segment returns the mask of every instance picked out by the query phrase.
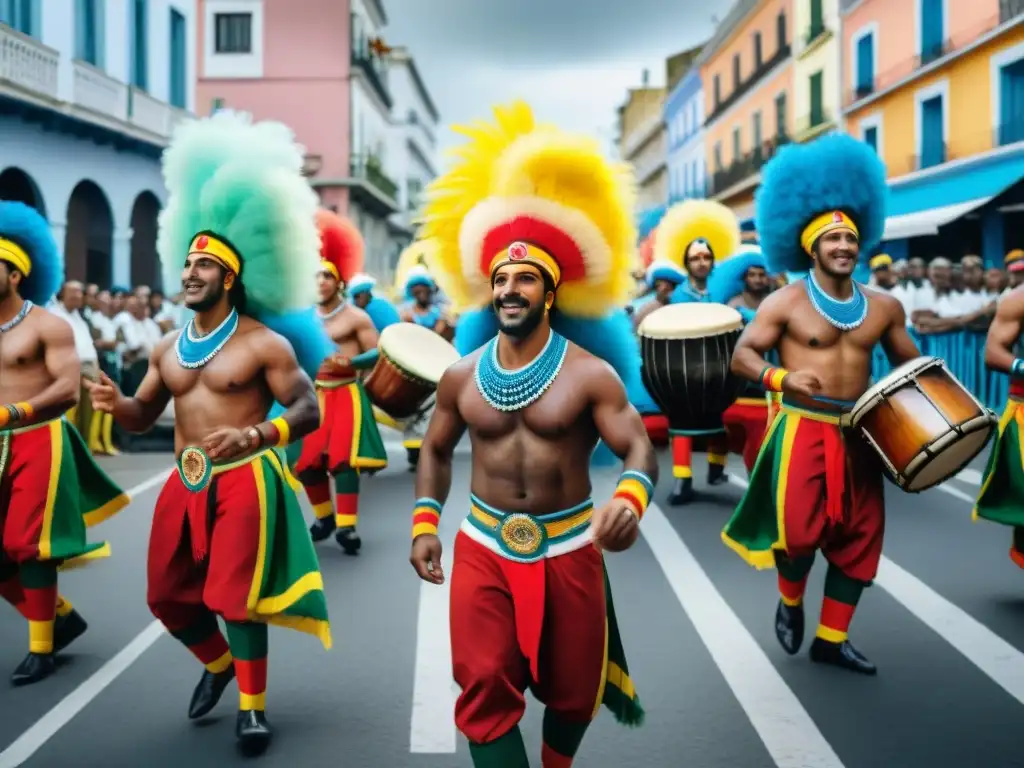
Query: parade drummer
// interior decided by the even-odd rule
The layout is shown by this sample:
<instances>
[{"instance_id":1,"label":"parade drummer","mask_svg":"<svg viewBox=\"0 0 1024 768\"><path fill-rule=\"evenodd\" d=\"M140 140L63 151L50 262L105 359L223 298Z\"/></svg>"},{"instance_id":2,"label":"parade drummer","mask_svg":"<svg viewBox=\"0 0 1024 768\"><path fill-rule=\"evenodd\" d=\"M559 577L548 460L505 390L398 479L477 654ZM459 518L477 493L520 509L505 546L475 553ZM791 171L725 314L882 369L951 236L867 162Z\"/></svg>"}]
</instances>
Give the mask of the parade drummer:
<instances>
[{"instance_id":1,"label":"parade drummer","mask_svg":"<svg viewBox=\"0 0 1024 768\"><path fill-rule=\"evenodd\" d=\"M688 280L675 288L670 303L695 303L712 301L706 286L716 264L732 256L740 245L741 235L738 219L732 211L719 203L708 200L687 200L670 208L656 229L654 248L654 261L674 263L686 271ZM707 481L710 486L729 482L725 470L728 452L728 437L724 431L712 433L670 430L674 484L668 499L670 505L686 505L695 499L692 476L692 439L696 436L706 437L708 468Z\"/></svg>"},{"instance_id":2,"label":"parade drummer","mask_svg":"<svg viewBox=\"0 0 1024 768\"><path fill-rule=\"evenodd\" d=\"M869 387L873 350L880 342L895 366L920 356L906 329L904 310L895 298L857 284L852 277L860 255L872 252L884 231L885 170L873 149L846 135L836 135L785 148L764 167L756 204L757 227L770 271L810 269L806 277L781 289L766 299L740 338L731 363L734 373L782 394L781 410L771 423L749 481L749 487L723 532L723 540L748 563L759 568L777 567L780 597L775 620L776 634L785 651L794 655L802 644L804 629L803 596L816 550L821 550L828 563L820 622L809 652L812 660L871 675L877 668L851 645L846 634L862 591L875 578L882 551L884 520L883 473L876 453L859 437L841 432L841 417ZM782 367L775 368L764 358L773 348L779 351Z\"/></svg>"},{"instance_id":3,"label":"parade drummer","mask_svg":"<svg viewBox=\"0 0 1024 768\"><path fill-rule=\"evenodd\" d=\"M1011 527L1012 537L1009 552L1011 560L1024 569L1024 451L1021 447L1024 430L1024 289L1018 286L1000 300L986 339L985 362L989 369L1010 375L1009 398L1001 418L972 515L973 520L982 519ZM1024 251L1019 262L1024 264Z\"/></svg>"},{"instance_id":4,"label":"parade drummer","mask_svg":"<svg viewBox=\"0 0 1024 768\"><path fill-rule=\"evenodd\" d=\"M124 397L107 377L91 387L93 403L132 433L150 429L173 397L178 471L170 475L156 503L149 548L147 601L153 613L205 668L189 705L189 718L201 718L214 709L231 679L237 679L240 696L235 735L244 754L256 754L267 748L272 734L264 712L267 680L268 623L312 634L331 647L323 582L299 503L287 482L282 458L276 450L316 429L320 417L312 383L300 368L293 347L305 347L324 334L308 309L316 297L312 276L318 265L317 199L302 174L303 154L286 125L266 122L253 124L248 115L222 110L211 117L180 125L162 159L169 200L161 218L158 249L166 286L180 279L186 306L197 313L179 334L168 334L153 351L145 377L133 397ZM275 399L285 410L270 421L267 415ZM217 616L226 622L227 640L220 632Z\"/></svg>"},{"instance_id":5,"label":"parade drummer","mask_svg":"<svg viewBox=\"0 0 1024 768\"><path fill-rule=\"evenodd\" d=\"M323 362L315 382L321 414L321 426L292 449L292 470L303 485L316 518L309 530L313 541L323 541L333 533L336 541L346 554L356 555L362 547L357 531L359 508L360 473L372 473L387 467L387 453L379 432L372 405L359 378L360 373L373 367L378 358L378 333L369 315L343 298L344 285L362 268L364 261L364 243L361 235L352 223L322 208L317 215L321 238L321 259L317 274L319 297L317 314L337 350ZM330 480L333 476L336 497L332 503Z\"/></svg>"},{"instance_id":6,"label":"parade drummer","mask_svg":"<svg viewBox=\"0 0 1024 768\"><path fill-rule=\"evenodd\" d=\"M19 202L0 201L0 332L3 336L0 422L0 593L27 621L29 639L27 655L11 675L15 686L37 683L57 671L54 656L87 630L86 622L67 600L58 594L58 571L110 555L105 542L88 543L87 529L111 517L129 504L129 497L97 466L79 432L63 416L79 399L81 373L72 330L66 321L42 308L53 298L63 279L63 260L48 223L36 210Z\"/></svg>"},{"instance_id":7,"label":"parade drummer","mask_svg":"<svg viewBox=\"0 0 1024 768\"><path fill-rule=\"evenodd\" d=\"M638 328L643 319L653 312L671 303L672 296L677 287L687 282L687 275L684 269L675 263L666 260L652 262L646 271L645 277L646 283L650 290L636 309L632 315L634 328Z\"/></svg>"},{"instance_id":8,"label":"parade drummer","mask_svg":"<svg viewBox=\"0 0 1024 768\"><path fill-rule=\"evenodd\" d=\"M615 370L629 374L637 353L623 305L629 293L633 198L627 168L607 164L595 143L548 128L535 129L530 107L520 103L497 109L495 123L474 123L460 163L430 187L425 213L428 230L442 242L440 266L452 284L453 302L472 311L461 314L455 345L467 355L444 373L417 472L411 561L420 577L431 584L444 583L437 526L450 488L454 447L468 428L472 449L471 509L456 537L450 599L453 672L462 690L455 707L456 724L469 741L475 767L511 768L530 765L519 727L528 687L545 704L542 763L549 768L570 766L587 728L603 701L622 723L639 724L643 716L619 638L601 550L621 551L633 543L657 478L656 456ZM599 436L626 462L613 499L596 508L591 498L589 462Z\"/></svg>"},{"instance_id":9,"label":"parade drummer","mask_svg":"<svg viewBox=\"0 0 1024 768\"><path fill-rule=\"evenodd\" d=\"M378 333L391 325L402 321L398 311L389 301L374 294L377 280L370 275L363 272L357 272L347 283L345 287L345 293L355 306L366 312L370 317Z\"/></svg>"}]
</instances>

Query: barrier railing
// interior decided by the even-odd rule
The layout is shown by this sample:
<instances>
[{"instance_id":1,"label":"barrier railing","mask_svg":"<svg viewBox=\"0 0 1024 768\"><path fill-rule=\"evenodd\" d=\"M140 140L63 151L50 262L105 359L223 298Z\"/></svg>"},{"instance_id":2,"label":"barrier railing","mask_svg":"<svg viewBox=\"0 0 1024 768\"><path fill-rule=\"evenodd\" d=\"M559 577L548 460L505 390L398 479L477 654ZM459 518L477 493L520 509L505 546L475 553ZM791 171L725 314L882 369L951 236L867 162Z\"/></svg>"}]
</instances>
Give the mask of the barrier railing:
<instances>
[{"instance_id":1,"label":"barrier railing","mask_svg":"<svg viewBox=\"0 0 1024 768\"><path fill-rule=\"evenodd\" d=\"M964 331L936 334L921 334L911 331L911 336L917 344L923 355L941 357L955 377L988 407L998 412L1002 411L1008 394L1009 378L1006 374L992 372L985 367L984 354L986 333L982 332ZM893 370L880 346L875 348L872 363L872 377L876 382Z\"/></svg>"}]
</instances>

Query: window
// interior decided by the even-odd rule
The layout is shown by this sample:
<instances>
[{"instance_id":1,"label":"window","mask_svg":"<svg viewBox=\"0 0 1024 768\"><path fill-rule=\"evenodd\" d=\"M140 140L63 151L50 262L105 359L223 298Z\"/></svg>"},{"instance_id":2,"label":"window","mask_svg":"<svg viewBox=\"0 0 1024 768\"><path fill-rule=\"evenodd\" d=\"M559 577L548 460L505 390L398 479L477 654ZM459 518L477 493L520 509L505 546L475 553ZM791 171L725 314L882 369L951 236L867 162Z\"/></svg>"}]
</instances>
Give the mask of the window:
<instances>
[{"instance_id":1,"label":"window","mask_svg":"<svg viewBox=\"0 0 1024 768\"><path fill-rule=\"evenodd\" d=\"M186 34L187 29L185 18L178 10L170 9L170 66L169 103L176 107L184 109L187 103L187 83L188 79ZM215 99L214 111L219 108Z\"/></svg>"},{"instance_id":2,"label":"window","mask_svg":"<svg viewBox=\"0 0 1024 768\"><path fill-rule=\"evenodd\" d=\"M754 33L753 39L754 55L754 65L756 69L761 66L763 60L762 39L761 32L759 31Z\"/></svg>"},{"instance_id":3,"label":"window","mask_svg":"<svg viewBox=\"0 0 1024 768\"><path fill-rule=\"evenodd\" d=\"M873 150L878 151L878 129L876 126L872 126L865 129L863 136L863 139Z\"/></svg>"},{"instance_id":4,"label":"window","mask_svg":"<svg viewBox=\"0 0 1024 768\"><path fill-rule=\"evenodd\" d=\"M999 73L999 93L998 130L999 146L1024 140L1024 58L1001 67Z\"/></svg>"},{"instance_id":5,"label":"window","mask_svg":"<svg viewBox=\"0 0 1024 768\"><path fill-rule=\"evenodd\" d=\"M787 21L785 13L781 12L777 18L777 38L778 48L780 51L786 46L788 41L787 36L787 30L786 25Z\"/></svg>"},{"instance_id":6,"label":"window","mask_svg":"<svg viewBox=\"0 0 1024 768\"><path fill-rule=\"evenodd\" d=\"M27 35L39 36L39 19L35 11L35 0L0 0L0 22Z\"/></svg>"},{"instance_id":7,"label":"window","mask_svg":"<svg viewBox=\"0 0 1024 768\"><path fill-rule=\"evenodd\" d=\"M407 199L408 197L407 208L410 212L418 209L420 204L423 187L422 180L411 178L407 180Z\"/></svg>"},{"instance_id":8,"label":"window","mask_svg":"<svg viewBox=\"0 0 1024 768\"><path fill-rule=\"evenodd\" d=\"M104 26L103 21L103 14L104 4L96 0L76 0L75 10L75 58L98 67L102 67L104 50L103 39Z\"/></svg>"},{"instance_id":9,"label":"window","mask_svg":"<svg viewBox=\"0 0 1024 768\"><path fill-rule=\"evenodd\" d=\"M753 149L756 151L760 149L763 141L762 128L762 114L760 110L753 114L752 123L752 139Z\"/></svg>"},{"instance_id":10,"label":"window","mask_svg":"<svg viewBox=\"0 0 1024 768\"><path fill-rule=\"evenodd\" d=\"M807 38L808 43L814 40L824 32L824 26L822 0L810 0L810 26Z\"/></svg>"},{"instance_id":11,"label":"window","mask_svg":"<svg viewBox=\"0 0 1024 768\"><path fill-rule=\"evenodd\" d=\"M917 0L919 4L920 20L920 49L921 65L926 64L942 56L944 40L944 20L943 7L946 0Z\"/></svg>"},{"instance_id":12,"label":"window","mask_svg":"<svg viewBox=\"0 0 1024 768\"><path fill-rule=\"evenodd\" d=\"M148 27L147 4L146 0L132 0L132 28L131 47L132 59L131 84L143 90L148 88L148 65L147 44L148 40L147 31Z\"/></svg>"},{"instance_id":13,"label":"window","mask_svg":"<svg viewBox=\"0 0 1024 768\"><path fill-rule=\"evenodd\" d=\"M821 124L825 121L823 110L823 72L819 71L810 76L809 81L810 113L810 127L815 127Z\"/></svg>"},{"instance_id":14,"label":"window","mask_svg":"<svg viewBox=\"0 0 1024 768\"><path fill-rule=\"evenodd\" d=\"M721 142L717 142L714 146L714 160L715 168L716 172L723 170L721 147Z\"/></svg>"},{"instance_id":15,"label":"window","mask_svg":"<svg viewBox=\"0 0 1024 768\"><path fill-rule=\"evenodd\" d=\"M738 162L742 154L741 149L741 131L740 127L735 127L733 131L732 154L732 162Z\"/></svg>"},{"instance_id":16,"label":"window","mask_svg":"<svg viewBox=\"0 0 1024 768\"><path fill-rule=\"evenodd\" d=\"M856 61L856 98L862 98L873 92L875 75L874 68L875 43L873 32L868 32L857 40L855 51Z\"/></svg>"},{"instance_id":17,"label":"window","mask_svg":"<svg viewBox=\"0 0 1024 768\"><path fill-rule=\"evenodd\" d=\"M733 74L733 89L734 91L738 89L740 84L741 78L740 79L741 71L740 58L739 54L735 54L733 58L733 66L732 70Z\"/></svg>"},{"instance_id":18,"label":"window","mask_svg":"<svg viewBox=\"0 0 1024 768\"><path fill-rule=\"evenodd\" d=\"M215 52L219 54L247 54L252 53L252 13L219 13L214 16L215 36Z\"/></svg>"},{"instance_id":19,"label":"window","mask_svg":"<svg viewBox=\"0 0 1024 768\"><path fill-rule=\"evenodd\" d=\"M920 161L919 166L922 170L945 162L944 109L942 93L923 100L920 104Z\"/></svg>"},{"instance_id":20,"label":"window","mask_svg":"<svg viewBox=\"0 0 1024 768\"><path fill-rule=\"evenodd\" d=\"M713 91L715 107L717 108L719 105L721 100L720 97L720 76L717 74L715 74L713 80Z\"/></svg>"},{"instance_id":21,"label":"window","mask_svg":"<svg viewBox=\"0 0 1024 768\"><path fill-rule=\"evenodd\" d=\"M776 113L776 132L777 136L782 137L788 135L787 126L787 102L785 93L782 93L777 96L775 101Z\"/></svg>"}]
</instances>

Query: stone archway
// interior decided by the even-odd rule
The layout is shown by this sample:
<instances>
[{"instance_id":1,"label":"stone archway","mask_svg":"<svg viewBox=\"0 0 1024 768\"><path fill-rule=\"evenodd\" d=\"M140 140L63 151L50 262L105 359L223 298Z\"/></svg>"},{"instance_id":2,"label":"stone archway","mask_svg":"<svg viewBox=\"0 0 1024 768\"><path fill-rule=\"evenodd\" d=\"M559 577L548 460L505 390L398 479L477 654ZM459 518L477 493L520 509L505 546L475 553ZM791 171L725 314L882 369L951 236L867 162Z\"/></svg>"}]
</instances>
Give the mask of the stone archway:
<instances>
[{"instance_id":1,"label":"stone archway","mask_svg":"<svg viewBox=\"0 0 1024 768\"><path fill-rule=\"evenodd\" d=\"M156 290L162 290L162 271L156 247L157 233L157 222L161 207L159 200L152 192L144 191L136 198L132 209L131 218L132 237L131 242L131 287L145 285Z\"/></svg>"},{"instance_id":2,"label":"stone archway","mask_svg":"<svg viewBox=\"0 0 1024 768\"><path fill-rule=\"evenodd\" d=\"M0 175L0 200L18 201L33 207L45 217L46 213L44 201L37 185L30 175L19 168L12 166L5 169Z\"/></svg>"},{"instance_id":3,"label":"stone archway","mask_svg":"<svg viewBox=\"0 0 1024 768\"><path fill-rule=\"evenodd\" d=\"M73 190L68 203L65 248L65 272L67 278L110 287L113 275L113 237L114 223L112 210L105 194L97 184L89 180L82 180Z\"/></svg>"}]
</instances>

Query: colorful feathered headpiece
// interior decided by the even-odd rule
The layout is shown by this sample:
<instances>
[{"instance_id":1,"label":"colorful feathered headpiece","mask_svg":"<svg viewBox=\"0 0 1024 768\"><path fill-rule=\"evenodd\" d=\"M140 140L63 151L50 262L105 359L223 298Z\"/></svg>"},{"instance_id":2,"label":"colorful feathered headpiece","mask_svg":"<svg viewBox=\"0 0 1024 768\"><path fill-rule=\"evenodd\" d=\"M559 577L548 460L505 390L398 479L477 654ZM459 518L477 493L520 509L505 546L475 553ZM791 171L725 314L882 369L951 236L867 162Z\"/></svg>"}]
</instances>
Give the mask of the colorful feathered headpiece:
<instances>
[{"instance_id":1,"label":"colorful feathered headpiece","mask_svg":"<svg viewBox=\"0 0 1024 768\"><path fill-rule=\"evenodd\" d=\"M372 292L376 284L376 279L362 271L353 275L346 283L346 291L349 296L353 297L362 293Z\"/></svg>"},{"instance_id":2,"label":"colorful feathered headpiece","mask_svg":"<svg viewBox=\"0 0 1024 768\"><path fill-rule=\"evenodd\" d=\"M18 292L22 298L42 307L53 298L63 281L64 267L62 254L56 243L49 224L43 216L33 208L20 202L0 201L0 258L22 274Z\"/></svg>"},{"instance_id":3,"label":"colorful feathered headpiece","mask_svg":"<svg viewBox=\"0 0 1024 768\"><path fill-rule=\"evenodd\" d=\"M755 245L742 245L734 256L714 269L708 279L707 288L710 301L725 304L745 290L745 280L747 273L751 268L756 267L767 270L767 264L761 248Z\"/></svg>"},{"instance_id":4,"label":"colorful feathered headpiece","mask_svg":"<svg viewBox=\"0 0 1024 768\"><path fill-rule=\"evenodd\" d=\"M732 256L741 243L741 233L738 219L728 207L712 200L687 200L670 208L660 222L655 232L654 261L667 261L677 264L685 270L685 253L694 241L702 240L707 244L717 264Z\"/></svg>"},{"instance_id":5,"label":"colorful feathered headpiece","mask_svg":"<svg viewBox=\"0 0 1024 768\"><path fill-rule=\"evenodd\" d=\"M437 263L433 270L457 310L491 305L491 277L497 266L514 261L532 263L548 275L557 287L556 306L562 313L582 317L600 317L625 303L629 295L636 240L633 181L627 166L606 162L596 141L562 132L555 127L537 125L530 107L520 102L494 109L494 120L454 129L469 140L455 151L455 167L430 185L424 212L424 234L438 241Z\"/></svg>"},{"instance_id":6,"label":"colorful feathered headpiece","mask_svg":"<svg viewBox=\"0 0 1024 768\"><path fill-rule=\"evenodd\" d=\"M403 299L406 295L407 281L411 270L417 267L424 268L433 279L434 275L433 266L436 262L437 244L433 239L418 239L404 249L400 255L395 270L394 286L392 291L393 297L397 300Z\"/></svg>"},{"instance_id":7,"label":"colorful feathered headpiece","mask_svg":"<svg viewBox=\"0 0 1024 768\"><path fill-rule=\"evenodd\" d=\"M319 232L321 245L320 252L321 261L319 271L326 272L346 285L353 276L364 269L365 257L365 247L362 235L353 223L331 211L321 208L316 211L316 221Z\"/></svg>"},{"instance_id":8,"label":"colorful feathered headpiece","mask_svg":"<svg viewBox=\"0 0 1024 768\"><path fill-rule=\"evenodd\" d=\"M419 286L425 286L433 291L436 287L436 284L428 270L423 265L413 265L406 274L404 286L404 295L406 299L413 299L413 289Z\"/></svg>"},{"instance_id":9,"label":"colorful feathered headpiece","mask_svg":"<svg viewBox=\"0 0 1024 768\"><path fill-rule=\"evenodd\" d=\"M287 126L276 122L255 122L246 114L223 109L211 117L180 124L163 156L163 175L169 195L167 206L160 214L157 247L165 271L165 287L179 285L182 265L189 253L203 253L237 275L245 289L247 314L279 314L312 305L317 297L315 282L310 277L318 270L320 241L316 220L318 199L302 174L304 152Z\"/></svg>"},{"instance_id":10,"label":"colorful feathered headpiece","mask_svg":"<svg viewBox=\"0 0 1024 768\"><path fill-rule=\"evenodd\" d=\"M760 187L755 196L757 229L771 272L800 271L809 268L811 248L820 236L835 229L847 229L858 234L861 253L865 258L875 250L883 235L888 192L884 166L875 151L868 145L845 134L836 134L819 138L806 144L792 144L782 148L762 169Z\"/></svg>"},{"instance_id":11,"label":"colorful feathered headpiece","mask_svg":"<svg viewBox=\"0 0 1024 768\"><path fill-rule=\"evenodd\" d=\"M687 273L682 267L672 262L667 261L655 261L650 264L646 271L646 280L649 286L653 287L655 282L659 280L664 280L676 285L687 281Z\"/></svg>"}]
</instances>

